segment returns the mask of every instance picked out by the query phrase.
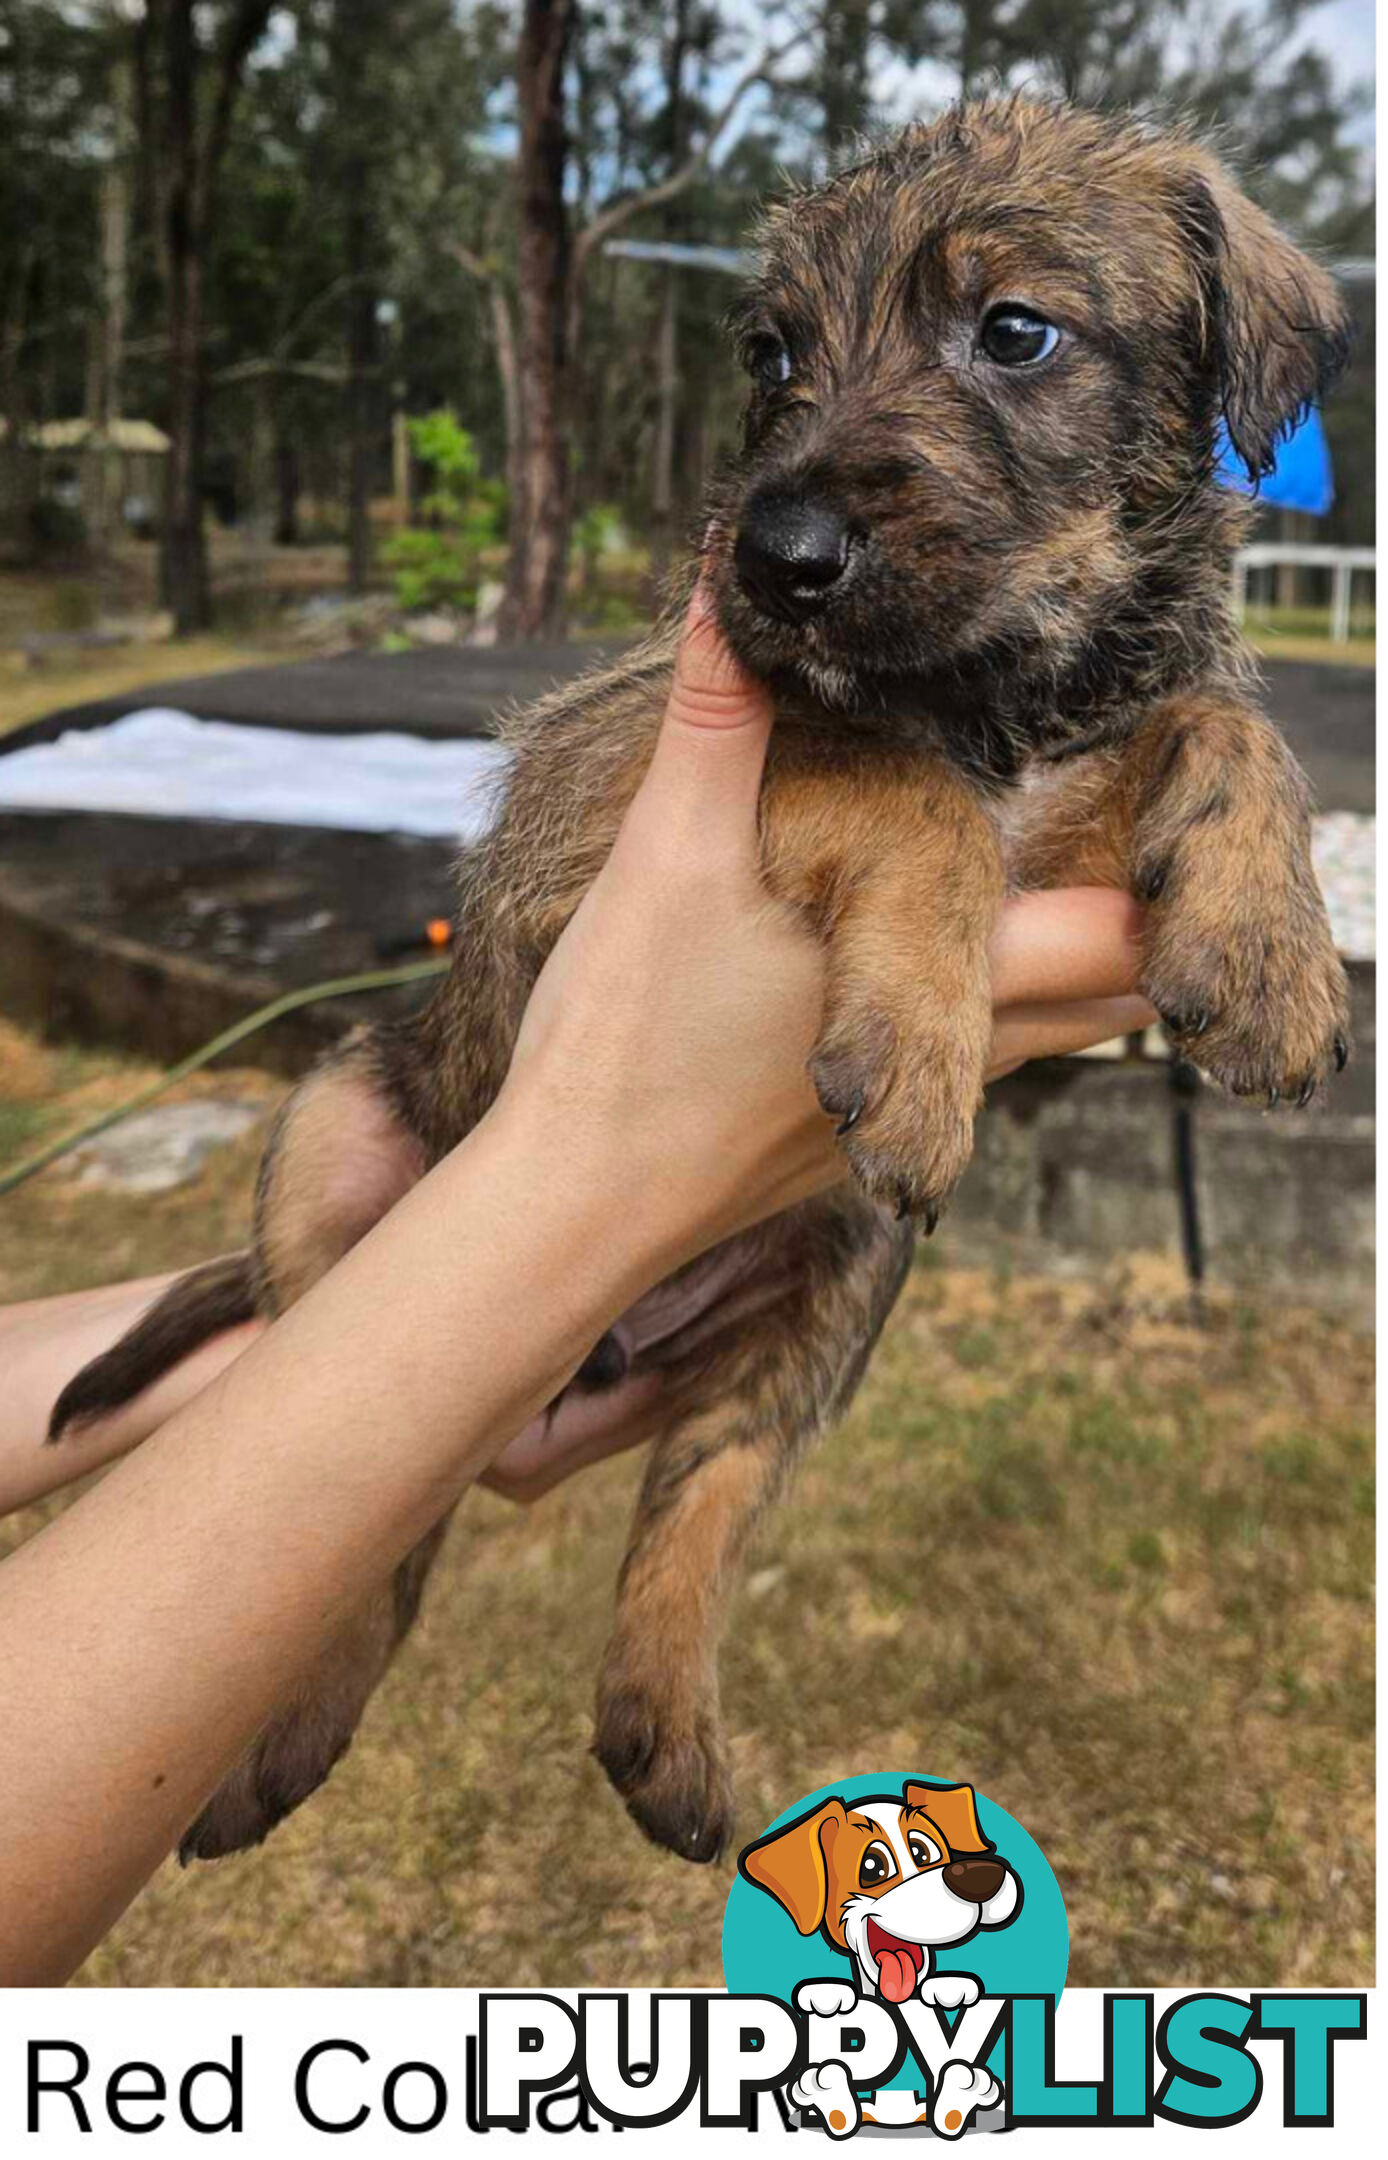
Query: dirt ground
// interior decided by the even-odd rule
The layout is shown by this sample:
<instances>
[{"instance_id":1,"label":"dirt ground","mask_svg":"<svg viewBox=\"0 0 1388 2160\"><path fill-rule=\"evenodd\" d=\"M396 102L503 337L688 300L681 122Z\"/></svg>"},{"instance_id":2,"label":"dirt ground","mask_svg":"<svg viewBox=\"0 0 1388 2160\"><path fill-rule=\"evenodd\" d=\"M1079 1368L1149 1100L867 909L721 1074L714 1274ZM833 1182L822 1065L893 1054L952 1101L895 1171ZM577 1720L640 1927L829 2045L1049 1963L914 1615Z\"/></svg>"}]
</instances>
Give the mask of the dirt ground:
<instances>
[{"instance_id":1,"label":"dirt ground","mask_svg":"<svg viewBox=\"0 0 1388 2160\"><path fill-rule=\"evenodd\" d=\"M913 1274L856 1405L764 1532L733 1603L722 1674L743 1836L800 1796L841 1774L906 1770L971 1780L1024 1821L1052 1860L1068 1904L1076 1985L1365 1985L1373 1977L1372 1343L1321 1316L1217 1302L1200 1327L1169 1269L1137 1260L1100 1282L1011 1279L953 1270L944 1252ZM90 1985L718 1984L720 1924L732 1863L694 1869L650 1848L629 1824L589 1754L591 1692L639 1465L631 1458L592 1471L525 1512L480 1491L465 1501L416 1631L329 1786L254 1855L184 1874L169 1863L83 1971ZM0 1204L0 1300L187 1263L238 1241L259 1140L251 1133L176 1192L139 1198L85 1190L56 1170ZM0 1166L134 1088L144 1071L38 1043L0 1024ZM272 1103L277 1085L260 1074L222 1073L198 1081L200 1091ZM38 1528L45 1509L0 1524L0 1553Z\"/></svg>"}]
</instances>

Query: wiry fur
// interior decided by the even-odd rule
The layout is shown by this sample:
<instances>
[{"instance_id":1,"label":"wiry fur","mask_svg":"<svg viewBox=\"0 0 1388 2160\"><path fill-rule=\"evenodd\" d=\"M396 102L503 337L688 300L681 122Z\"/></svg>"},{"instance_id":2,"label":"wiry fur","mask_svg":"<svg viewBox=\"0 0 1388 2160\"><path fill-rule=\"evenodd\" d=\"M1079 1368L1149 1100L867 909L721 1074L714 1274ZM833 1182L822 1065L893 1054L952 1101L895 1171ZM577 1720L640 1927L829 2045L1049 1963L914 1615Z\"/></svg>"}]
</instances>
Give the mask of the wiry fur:
<instances>
[{"instance_id":1,"label":"wiry fur","mask_svg":"<svg viewBox=\"0 0 1388 2160\"><path fill-rule=\"evenodd\" d=\"M712 1858L730 1827L730 1789L718 1729L715 1653L725 1590L756 1519L806 1445L847 1403L904 1275L914 1214L932 1223L967 1160L989 1037L988 938L1006 884L1123 884L1147 904L1142 983L1182 1045L1232 1088L1304 1101L1345 1052L1345 987L1309 861L1306 787L1280 740L1251 703L1251 676L1228 612L1229 563L1248 511L1214 480L1220 417L1252 473L1344 356L1344 317L1331 282L1266 221L1194 139L1071 108L1016 101L962 107L772 213L736 331L753 360L768 338L790 348L791 379L754 390L742 453L716 487L705 557L729 641L778 694L762 814L764 876L825 941L827 1010L811 1069L855 1179L687 1269L677 1325L626 1359L601 1345L577 1382L592 1389L658 1374L660 1409L600 1685L597 1751L640 1824L687 1858ZM480 1118L499 1089L530 984L607 851L645 766L669 687L678 613L616 671L590 675L506 723L516 760L498 826L462 863L455 965L422 1017L363 1036L304 1083L282 1116L262 1174L255 1241L259 1309L281 1311ZM412 1614L436 1535L406 1565L396 1597L380 1592L195 1826L189 1849L209 1854L254 1841L328 1771ZM732 560L744 508L767 486L830 496L852 523L851 570L811 619L790 625L748 597ZM75 1382L57 1418L95 1415L149 1377L152 1345L170 1362L217 1322L217 1301L194 1290ZM1065 344L1043 367L1003 372L984 364L977 334L985 309L1006 299L1059 323Z\"/></svg>"}]
</instances>

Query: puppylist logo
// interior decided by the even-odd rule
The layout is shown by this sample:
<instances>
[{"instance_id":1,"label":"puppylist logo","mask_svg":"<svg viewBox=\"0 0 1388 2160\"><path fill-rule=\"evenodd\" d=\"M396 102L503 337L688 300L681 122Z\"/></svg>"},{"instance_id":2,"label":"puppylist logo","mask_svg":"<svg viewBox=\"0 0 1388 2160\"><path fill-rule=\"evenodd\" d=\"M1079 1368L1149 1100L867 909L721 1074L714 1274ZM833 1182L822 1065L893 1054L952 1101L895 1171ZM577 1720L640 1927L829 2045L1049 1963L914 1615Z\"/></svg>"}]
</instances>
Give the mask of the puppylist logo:
<instances>
[{"instance_id":1,"label":"puppylist logo","mask_svg":"<svg viewBox=\"0 0 1388 2160\"><path fill-rule=\"evenodd\" d=\"M849 1964L843 1975L804 1978L793 1987L794 2007L806 2017L810 2058L789 2093L837 2139L849 2136L865 2123L898 2128L925 2124L954 2139L982 2117L997 2116L1004 2089L986 2062L998 2039L1002 2012L975 1972L961 1969L957 1953L981 1934L1016 1926L1026 1903L1021 1876L981 1829L973 1788L907 1779L893 1789L843 1798L834 1794L743 1850L738 1863L741 1878L777 1901L802 1938L816 1938ZM903 2041L925 2067L926 2092L914 2080L871 2088L872 2077L890 2078L902 2066ZM1063 1957L1064 1913L1057 1889L1047 1932L1059 1924ZM938 2012L955 2014L948 2027Z\"/></svg>"},{"instance_id":2,"label":"puppylist logo","mask_svg":"<svg viewBox=\"0 0 1388 2160\"><path fill-rule=\"evenodd\" d=\"M1228 2127L1246 2120L1262 2104L1264 2071L1249 2042L1280 2042L1285 2126L1334 2126L1335 2046L1366 2035L1364 1995L1190 1993L1167 2004L1159 2020L1150 1992L1103 1995L1101 2064L1088 2079L1056 2077L1056 2033L1068 1966L1069 1938L1063 1898L1045 1856L1020 1823L967 1784L901 1774L848 1780L806 1798L742 1851L725 1921L723 1966L730 1991L773 1995L794 2012L802 2044L784 2094L797 2122L841 2140L877 2127L955 2140L966 2132L1033 2127Z\"/></svg>"},{"instance_id":3,"label":"puppylist logo","mask_svg":"<svg viewBox=\"0 0 1388 2160\"><path fill-rule=\"evenodd\" d=\"M1055 2006L1068 1966L1068 1931L1062 1896L1044 1856L1023 1827L966 1784L899 1775L850 1780L814 1796L781 1818L742 1852L725 1922L724 1965L730 1989L761 1987L785 2000L804 2024L804 2060L787 2093L801 2120L843 2140L864 2127L914 2129L953 2140L970 2131L1002 2127L1006 2119L1005 2032L1010 1997L1018 1991Z\"/></svg>"}]
</instances>

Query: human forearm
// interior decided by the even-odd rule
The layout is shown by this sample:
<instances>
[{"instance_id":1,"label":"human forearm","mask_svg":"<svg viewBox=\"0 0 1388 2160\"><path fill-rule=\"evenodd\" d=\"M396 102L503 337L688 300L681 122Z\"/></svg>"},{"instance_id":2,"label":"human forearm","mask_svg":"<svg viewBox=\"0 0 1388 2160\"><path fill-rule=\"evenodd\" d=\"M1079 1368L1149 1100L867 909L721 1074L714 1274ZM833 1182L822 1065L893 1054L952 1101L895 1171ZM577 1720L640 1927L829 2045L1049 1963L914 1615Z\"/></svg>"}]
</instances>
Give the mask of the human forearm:
<instances>
[{"instance_id":1,"label":"human forearm","mask_svg":"<svg viewBox=\"0 0 1388 2160\"><path fill-rule=\"evenodd\" d=\"M41 1300L0 1312L0 1368L6 1379L0 1402L0 1517L127 1453L188 1402L263 1331L263 1320L225 1331L201 1346L130 1403L85 1425L56 1450L42 1445L53 1403L61 1389L89 1359L110 1348L172 1278L162 1277ZM1153 1014L1132 992L1141 915L1132 900L1117 891L1080 889L1030 894L1005 904L994 941L995 1036L989 1078L996 1078L1031 1057L1060 1055L1148 1024ZM649 1421L637 1402L617 1421L586 1404L581 1418L534 1419L481 1475L484 1482L517 1499L533 1499L581 1465L646 1437Z\"/></svg>"},{"instance_id":2,"label":"human forearm","mask_svg":"<svg viewBox=\"0 0 1388 2160\"><path fill-rule=\"evenodd\" d=\"M373 1581L380 1581L513 1431L546 1402L651 1270L652 1222L637 1208L613 1210L611 1162L574 1161L525 1102L508 1102L255 1347L0 1572L0 1695L6 1739L0 1802L0 1980L63 1978L110 1923Z\"/></svg>"}]
</instances>

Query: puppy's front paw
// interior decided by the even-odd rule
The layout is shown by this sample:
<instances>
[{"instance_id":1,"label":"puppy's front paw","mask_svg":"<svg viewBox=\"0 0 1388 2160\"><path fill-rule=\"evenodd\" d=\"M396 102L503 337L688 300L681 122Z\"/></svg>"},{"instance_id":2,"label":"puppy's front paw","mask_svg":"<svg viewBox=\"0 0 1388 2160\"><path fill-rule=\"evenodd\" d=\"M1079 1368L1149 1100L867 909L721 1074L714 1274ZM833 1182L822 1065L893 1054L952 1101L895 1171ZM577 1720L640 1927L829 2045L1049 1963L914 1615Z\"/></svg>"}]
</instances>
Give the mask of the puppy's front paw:
<instances>
[{"instance_id":1,"label":"puppy's front paw","mask_svg":"<svg viewBox=\"0 0 1388 2160\"><path fill-rule=\"evenodd\" d=\"M594 1752L637 1825L654 1841L684 1859L703 1864L717 1860L730 1840L734 1816L732 1789L713 1703L679 1707L630 1676L605 1681L600 1693Z\"/></svg>"},{"instance_id":2,"label":"puppy's front paw","mask_svg":"<svg viewBox=\"0 0 1388 2160\"><path fill-rule=\"evenodd\" d=\"M981 1991L980 1983L974 1975L955 1973L943 1973L923 1978L917 1991L920 2001L950 2011L971 2006L980 1999Z\"/></svg>"},{"instance_id":3,"label":"puppy's front paw","mask_svg":"<svg viewBox=\"0 0 1388 2160\"><path fill-rule=\"evenodd\" d=\"M1343 1069L1349 1054L1348 986L1318 892L1304 890L1302 879L1266 893L1256 920L1246 908L1224 921L1211 893L1198 890L1199 881L1150 916L1141 987L1162 1018L1179 1052L1235 1095L1306 1106L1328 1074Z\"/></svg>"},{"instance_id":4,"label":"puppy's front paw","mask_svg":"<svg viewBox=\"0 0 1388 2160\"><path fill-rule=\"evenodd\" d=\"M948 1011L943 1003L912 1007L896 1017L867 999L835 997L820 1041L810 1061L810 1073L822 1108L835 1119L843 1151L857 1180L870 1197L904 1215L919 1217L929 1235L970 1158L991 1020L986 986Z\"/></svg>"},{"instance_id":5,"label":"puppy's front paw","mask_svg":"<svg viewBox=\"0 0 1388 2160\"><path fill-rule=\"evenodd\" d=\"M811 1980L799 1984L795 1989L794 2000L796 2008L805 2014L828 2018L845 2016L851 2013L857 2005L858 1997L852 1985L842 1980Z\"/></svg>"},{"instance_id":6,"label":"puppy's front paw","mask_svg":"<svg viewBox=\"0 0 1388 2160\"><path fill-rule=\"evenodd\" d=\"M1001 2088L997 2080L983 2067L952 2059L945 2064L938 2078L932 2104L931 2127L935 2133L953 2139L963 2134L975 2112L993 2106L1001 2096Z\"/></svg>"},{"instance_id":7,"label":"puppy's front paw","mask_svg":"<svg viewBox=\"0 0 1388 2160\"><path fill-rule=\"evenodd\" d=\"M815 2108L831 2137L842 2138L855 2133L860 2123L859 2104L843 2063L835 2060L807 2068L790 2087L790 2098L799 2108Z\"/></svg>"}]
</instances>

